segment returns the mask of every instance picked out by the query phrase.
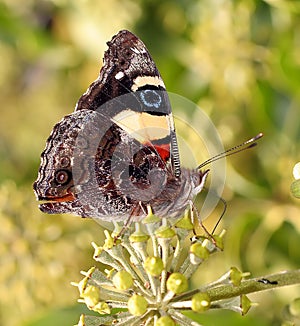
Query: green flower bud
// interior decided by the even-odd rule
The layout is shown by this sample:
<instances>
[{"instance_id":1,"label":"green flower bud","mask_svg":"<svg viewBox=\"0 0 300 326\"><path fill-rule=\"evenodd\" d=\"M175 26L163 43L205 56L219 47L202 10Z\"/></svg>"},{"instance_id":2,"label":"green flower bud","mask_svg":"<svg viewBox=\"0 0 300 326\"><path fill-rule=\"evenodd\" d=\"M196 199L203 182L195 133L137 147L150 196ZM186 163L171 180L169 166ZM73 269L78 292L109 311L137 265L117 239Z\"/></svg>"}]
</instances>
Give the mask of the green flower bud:
<instances>
[{"instance_id":1,"label":"green flower bud","mask_svg":"<svg viewBox=\"0 0 300 326\"><path fill-rule=\"evenodd\" d=\"M156 230L155 233L156 237L161 238L170 238L174 237L176 233L175 232L173 229L168 226L162 226Z\"/></svg>"},{"instance_id":2,"label":"green flower bud","mask_svg":"<svg viewBox=\"0 0 300 326\"><path fill-rule=\"evenodd\" d=\"M141 221L143 222L141 223L146 224L152 224L157 223L161 221L161 218L157 217L159 216L153 215L149 215Z\"/></svg>"},{"instance_id":3,"label":"green flower bud","mask_svg":"<svg viewBox=\"0 0 300 326\"><path fill-rule=\"evenodd\" d=\"M134 232L134 233L130 235L129 239L131 243L142 242L147 242L150 237L149 235L140 231L138 232Z\"/></svg>"},{"instance_id":4,"label":"green flower bud","mask_svg":"<svg viewBox=\"0 0 300 326\"><path fill-rule=\"evenodd\" d=\"M114 245L114 239L106 229L104 232L106 239L105 238L103 249L111 249Z\"/></svg>"},{"instance_id":5,"label":"green flower bud","mask_svg":"<svg viewBox=\"0 0 300 326\"><path fill-rule=\"evenodd\" d=\"M195 294L192 298L192 303L191 307L193 311L198 312L203 312L209 309L210 307L211 301L210 303L210 298L206 292L202 292L204 293L199 293Z\"/></svg>"},{"instance_id":6,"label":"green flower bud","mask_svg":"<svg viewBox=\"0 0 300 326\"><path fill-rule=\"evenodd\" d=\"M89 269L85 274L86 275L77 285L78 288L79 290L81 296L84 292L87 286L89 278L90 278L92 274L95 270L95 267L93 267Z\"/></svg>"},{"instance_id":7,"label":"green flower bud","mask_svg":"<svg viewBox=\"0 0 300 326\"><path fill-rule=\"evenodd\" d=\"M176 227L188 230L192 230L193 229L193 225L191 221L190 217L188 213L187 213L178 221L177 221L175 225Z\"/></svg>"},{"instance_id":8,"label":"green flower bud","mask_svg":"<svg viewBox=\"0 0 300 326\"><path fill-rule=\"evenodd\" d=\"M161 258L157 257L147 257L147 258L144 263L144 268L150 275L155 276L159 276L163 270L164 268L163 262Z\"/></svg>"},{"instance_id":9,"label":"green flower bud","mask_svg":"<svg viewBox=\"0 0 300 326\"><path fill-rule=\"evenodd\" d=\"M93 258L95 259L100 256L103 250L103 247L99 246L98 246L93 242L92 241L92 245L94 249L94 253Z\"/></svg>"},{"instance_id":10,"label":"green flower bud","mask_svg":"<svg viewBox=\"0 0 300 326\"><path fill-rule=\"evenodd\" d=\"M105 314L110 314L111 312L111 308L110 310L109 305L105 302L100 302L94 306L94 307L90 309L94 311L95 311L102 315Z\"/></svg>"},{"instance_id":11,"label":"green flower bud","mask_svg":"<svg viewBox=\"0 0 300 326\"><path fill-rule=\"evenodd\" d=\"M222 235L218 236L220 235L213 235L213 238L215 242L216 247L221 250L225 249L224 248L224 243Z\"/></svg>"},{"instance_id":12,"label":"green flower bud","mask_svg":"<svg viewBox=\"0 0 300 326\"><path fill-rule=\"evenodd\" d=\"M167 280L167 281L166 285L168 290L176 294L182 293L182 292L186 291L188 287L188 283L187 279L183 274L179 273L172 273Z\"/></svg>"},{"instance_id":13,"label":"green flower bud","mask_svg":"<svg viewBox=\"0 0 300 326\"><path fill-rule=\"evenodd\" d=\"M148 207L148 213L147 217L142 220L143 225L144 224L148 224L157 223L161 221L161 220L162 219L157 216L153 214L150 204Z\"/></svg>"},{"instance_id":14,"label":"green flower bud","mask_svg":"<svg viewBox=\"0 0 300 326\"><path fill-rule=\"evenodd\" d=\"M119 290L126 290L132 287L133 285L133 279L131 275L126 271L124 270L120 270L122 271L119 271L113 276L112 281L115 287Z\"/></svg>"},{"instance_id":15,"label":"green flower bud","mask_svg":"<svg viewBox=\"0 0 300 326\"><path fill-rule=\"evenodd\" d=\"M245 295L241 295L241 305L242 315L244 315L248 312L252 305L252 303L249 298Z\"/></svg>"},{"instance_id":16,"label":"green flower bud","mask_svg":"<svg viewBox=\"0 0 300 326\"><path fill-rule=\"evenodd\" d=\"M238 286L239 286L243 277L243 273L240 271L235 267L231 267L230 272L230 281L231 281L233 285Z\"/></svg>"},{"instance_id":17,"label":"green flower bud","mask_svg":"<svg viewBox=\"0 0 300 326\"><path fill-rule=\"evenodd\" d=\"M176 325L172 318L171 318L168 316L163 316L161 317L156 321L155 326L174 326Z\"/></svg>"},{"instance_id":18,"label":"green flower bud","mask_svg":"<svg viewBox=\"0 0 300 326\"><path fill-rule=\"evenodd\" d=\"M203 260L206 260L209 256L209 250L201 244L199 243L195 243L191 245L190 249L190 253Z\"/></svg>"},{"instance_id":19,"label":"green flower bud","mask_svg":"<svg viewBox=\"0 0 300 326\"><path fill-rule=\"evenodd\" d=\"M84 300L86 305L91 309L92 308L100 302L100 289L95 286L89 285L85 288L85 289L81 296Z\"/></svg>"},{"instance_id":20,"label":"green flower bud","mask_svg":"<svg viewBox=\"0 0 300 326\"><path fill-rule=\"evenodd\" d=\"M136 316L140 316L144 314L147 310L148 304L147 300L142 296L136 294L129 298L128 303L128 310L132 315Z\"/></svg>"}]
</instances>

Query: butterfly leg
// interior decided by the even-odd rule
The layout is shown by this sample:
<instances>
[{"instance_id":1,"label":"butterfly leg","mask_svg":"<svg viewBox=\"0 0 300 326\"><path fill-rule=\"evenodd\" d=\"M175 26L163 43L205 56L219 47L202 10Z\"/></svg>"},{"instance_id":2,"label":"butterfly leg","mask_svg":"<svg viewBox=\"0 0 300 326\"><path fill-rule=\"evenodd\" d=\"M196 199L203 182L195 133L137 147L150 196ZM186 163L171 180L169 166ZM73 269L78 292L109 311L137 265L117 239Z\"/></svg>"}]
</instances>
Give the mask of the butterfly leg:
<instances>
[{"instance_id":1,"label":"butterfly leg","mask_svg":"<svg viewBox=\"0 0 300 326\"><path fill-rule=\"evenodd\" d=\"M141 215L144 211L144 209L141 203L142 202L138 202L132 209L130 214L124 223L123 227L122 228L119 233L115 236L115 240L119 239L126 231L129 228L136 217Z\"/></svg>"}]
</instances>

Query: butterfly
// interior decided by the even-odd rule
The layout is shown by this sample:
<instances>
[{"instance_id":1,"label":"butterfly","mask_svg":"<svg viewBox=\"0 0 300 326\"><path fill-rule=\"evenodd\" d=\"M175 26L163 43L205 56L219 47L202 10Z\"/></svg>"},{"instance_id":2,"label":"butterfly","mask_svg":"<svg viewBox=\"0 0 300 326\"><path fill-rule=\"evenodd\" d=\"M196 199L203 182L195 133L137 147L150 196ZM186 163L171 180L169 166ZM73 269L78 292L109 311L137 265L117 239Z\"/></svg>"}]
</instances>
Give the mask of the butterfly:
<instances>
[{"instance_id":1,"label":"butterfly","mask_svg":"<svg viewBox=\"0 0 300 326\"><path fill-rule=\"evenodd\" d=\"M38 176L33 186L37 199L42 202L39 206L41 211L49 214L70 213L84 217L90 217L106 221L138 221L147 216L149 207L159 217L179 217L203 188L208 174L208 170L181 168L175 128L169 99L165 86L157 68L145 45L137 36L126 30L122 30L107 43L109 49L105 52L103 63L99 76L79 99L74 112L66 116L55 125L46 143L46 148L42 153Z\"/></svg>"}]
</instances>

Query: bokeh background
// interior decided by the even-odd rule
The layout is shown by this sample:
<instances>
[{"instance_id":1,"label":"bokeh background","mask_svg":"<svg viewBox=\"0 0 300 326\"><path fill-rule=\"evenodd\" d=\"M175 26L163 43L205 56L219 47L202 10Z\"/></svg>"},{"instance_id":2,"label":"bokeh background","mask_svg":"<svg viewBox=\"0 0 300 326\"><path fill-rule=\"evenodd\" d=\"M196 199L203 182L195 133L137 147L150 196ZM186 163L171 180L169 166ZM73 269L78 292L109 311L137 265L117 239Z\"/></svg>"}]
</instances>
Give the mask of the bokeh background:
<instances>
[{"instance_id":1,"label":"bokeh background","mask_svg":"<svg viewBox=\"0 0 300 326\"><path fill-rule=\"evenodd\" d=\"M235 145L263 130L265 135L256 148L227 159L227 180L223 195L229 206L221 225L227 229L225 251L216 255L207 262L194 280L194 286L215 279L234 265L257 276L282 270L300 268L300 202L290 195L293 165L299 160L300 114L300 2L295 0L201 0L147 0L73 1L63 0L41 1L1 0L0 5L0 78L1 100L0 131L0 325L12 326L72 325L77 323L79 314L86 309L77 302L78 292L69 282L81 279L79 272L93 266L91 240L101 244L104 231L93 221L71 216L48 216L39 212L32 190L32 184L36 177L42 151L53 125L65 115L72 112L78 98L98 75L106 42L122 28L130 29L144 41L157 64L169 91L183 96L195 102L210 116L221 136L226 148ZM199 322L210 325L279 325L290 319L285 306L300 295L299 285L249 297L259 303L244 318L232 312L221 311L200 315ZM211 229L218 217L218 212L206 221ZM178 134L185 133L178 125ZM193 142L192 147L197 151L197 145Z\"/></svg>"}]
</instances>

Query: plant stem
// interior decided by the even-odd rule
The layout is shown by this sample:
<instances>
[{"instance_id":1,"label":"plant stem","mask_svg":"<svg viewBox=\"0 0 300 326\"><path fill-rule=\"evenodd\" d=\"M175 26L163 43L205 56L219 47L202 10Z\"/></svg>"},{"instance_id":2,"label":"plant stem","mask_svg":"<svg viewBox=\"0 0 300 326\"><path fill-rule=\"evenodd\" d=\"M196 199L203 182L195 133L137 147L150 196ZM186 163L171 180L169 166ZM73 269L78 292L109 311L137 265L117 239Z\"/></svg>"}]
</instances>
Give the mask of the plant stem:
<instances>
[{"instance_id":1,"label":"plant stem","mask_svg":"<svg viewBox=\"0 0 300 326\"><path fill-rule=\"evenodd\" d=\"M220 285L210 288L206 288L205 292L206 291L211 299L213 301L231 298L235 297L239 295L252 293L254 292L258 292L289 285L298 284L300 283L300 270L296 270L292 271L285 271L274 274L268 275L262 277L250 279L242 281L239 286L235 286L231 284ZM199 289L200 290L202 293L202 289Z\"/></svg>"}]
</instances>

